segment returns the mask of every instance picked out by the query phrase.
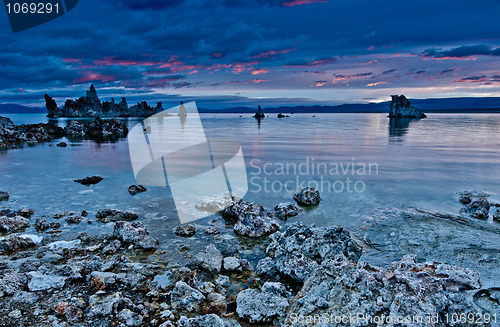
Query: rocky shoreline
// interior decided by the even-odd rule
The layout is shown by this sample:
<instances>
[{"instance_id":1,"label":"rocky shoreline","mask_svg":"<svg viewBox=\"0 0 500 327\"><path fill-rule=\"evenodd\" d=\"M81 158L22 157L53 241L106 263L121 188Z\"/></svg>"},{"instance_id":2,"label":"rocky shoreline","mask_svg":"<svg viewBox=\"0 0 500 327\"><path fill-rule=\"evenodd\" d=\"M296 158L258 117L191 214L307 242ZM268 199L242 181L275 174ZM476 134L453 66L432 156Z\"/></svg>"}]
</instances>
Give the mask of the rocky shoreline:
<instances>
[{"instance_id":1,"label":"rocky shoreline","mask_svg":"<svg viewBox=\"0 0 500 327\"><path fill-rule=\"evenodd\" d=\"M83 121L69 120L65 128L49 123L28 124L16 125L8 118L0 116L0 149L18 148L26 144L31 145L44 142L47 142L64 137L71 139L113 140L127 136L128 130L126 124L117 121L113 119L105 120L98 118L92 121ZM64 141L56 145L62 147L68 146Z\"/></svg>"},{"instance_id":2,"label":"rocky shoreline","mask_svg":"<svg viewBox=\"0 0 500 327\"><path fill-rule=\"evenodd\" d=\"M454 314L472 314L476 317L490 315L490 322L482 325L495 326L492 315L498 311L500 291L496 288L483 289L479 272L441 262L420 262L416 256L402 255L400 260L382 268L363 261L362 257L368 248L340 226L318 227L306 225L300 221L300 208L291 203L278 204L268 211L257 203L234 199L233 204L207 225L184 225L174 228L174 241L182 241L167 251L158 249L159 241L151 236L138 214L127 210L101 209L91 218L86 211L77 214L70 212L56 213L51 217L38 217L34 210L23 208L18 210L6 209L0 212L0 230L4 236L0 237L0 326L226 326L375 326L365 320L341 322L318 320L352 315L372 319L386 319L380 326L461 326L465 324L443 322ZM62 224L83 224L96 221L113 225L112 232L89 236L84 232L69 240L58 240L56 234ZM246 240L255 240L264 251L256 260L247 260L256 256L251 247L236 246L220 230L221 224L234 230L234 234ZM468 192L459 198L470 197L471 202L463 206L473 223L476 212L485 208L484 195ZM306 189L294 195L295 200L310 205L321 200L315 189ZM400 317L424 317L422 323L387 323L387 319L396 320ZM206 245L202 250L190 248L189 241L202 234ZM30 224L35 224L37 234L23 234ZM183 263L171 259L174 252L184 257ZM8 205L9 193L2 192L3 205ZM286 218L298 217L291 223L286 223ZM437 323L424 319L439 319Z\"/></svg>"}]
</instances>

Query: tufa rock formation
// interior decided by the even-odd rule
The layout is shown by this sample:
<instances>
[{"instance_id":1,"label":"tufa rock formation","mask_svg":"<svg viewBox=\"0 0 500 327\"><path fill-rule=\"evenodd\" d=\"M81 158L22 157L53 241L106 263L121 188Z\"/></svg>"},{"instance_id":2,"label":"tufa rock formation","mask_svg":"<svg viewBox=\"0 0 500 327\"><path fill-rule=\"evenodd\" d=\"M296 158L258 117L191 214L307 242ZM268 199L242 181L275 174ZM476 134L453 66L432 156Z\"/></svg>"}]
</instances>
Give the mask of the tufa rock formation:
<instances>
[{"instance_id":1,"label":"tufa rock formation","mask_svg":"<svg viewBox=\"0 0 500 327\"><path fill-rule=\"evenodd\" d=\"M391 118L424 118L427 116L418 109L411 106L410 101L403 95L397 96L399 95L391 95L392 101L390 105L390 109L389 116Z\"/></svg>"},{"instance_id":2,"label":"tufa rock formation","mask_svg":"<svg viewBox=\"0 0 500 327\"><path fill-rule=\"evenodd\" d=\"M156 107L151 107L144 101L137 104L129 108L126 99L122 96L122 100L118 103L112 98L110 102L105 101L101 103L94 86L91 85L85 96L75 100L67 100L62 108L58 108L55 101L49 95L45 94L46 107L48 112L47 116L51 118L64 117L69 117L73 118L78 117L146 117L163 110L161 102L158 103Z\"/></svg>"}]
</instances>

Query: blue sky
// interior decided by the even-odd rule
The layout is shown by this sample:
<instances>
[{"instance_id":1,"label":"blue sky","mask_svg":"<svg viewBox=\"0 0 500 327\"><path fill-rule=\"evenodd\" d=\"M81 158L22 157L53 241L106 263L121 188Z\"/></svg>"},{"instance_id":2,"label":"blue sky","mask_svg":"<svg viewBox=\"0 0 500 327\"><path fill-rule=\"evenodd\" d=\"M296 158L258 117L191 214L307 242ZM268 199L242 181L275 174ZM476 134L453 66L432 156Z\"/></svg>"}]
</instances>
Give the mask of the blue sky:
<instances>
[{"instance_id":1,"label":"blue sky","mask_svg":"<svg viewBox=\"0 0 500 327\"><path fill-rule=\"evenodd\" d=\"M163 101L167 106L181 100L196 100L200 108L221 108L239 106L257 106L336 104L390 100L390 94L403 93L410 98L460 97L467 96L500 96L500 0L453 1L445 0L400 1L304 0L221 0L217 1L169 0L84 0L64 16L43 25L14 34L10 28L5 10L0 15L0 104L5 102L44 106L43 94L48 93L62 106L64 99L80 97L92 82L102 98L126 96L130 104L140 100Z\"/></svg>"}]
</instances>

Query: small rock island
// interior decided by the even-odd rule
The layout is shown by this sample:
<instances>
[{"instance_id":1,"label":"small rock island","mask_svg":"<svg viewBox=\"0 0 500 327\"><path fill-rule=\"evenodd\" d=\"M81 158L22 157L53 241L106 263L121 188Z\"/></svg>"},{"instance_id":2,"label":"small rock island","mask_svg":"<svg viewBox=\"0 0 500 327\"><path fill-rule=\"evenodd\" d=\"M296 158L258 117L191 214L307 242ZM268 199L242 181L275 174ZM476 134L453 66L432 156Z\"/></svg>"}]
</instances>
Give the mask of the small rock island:
<instances>
[{"instance_id":1,"label":"small rock island","mask_svg":"<svg viewBox=\"0 0 500 327\"><path fill-rule=\"evenodd\" d=\"M392 99L390 106L389 118L424 118L428 117L419 109L413 107L408 99L403 95L397 96L399 95L391 95Z\"/></svg>"},{"instance_id":2,"label":"small rock island","mask_svg":"<svg viewBox=\"0 0 500 327\"><path fill-rule=\"evenodd\" d=\"M94 85L91 85L85 96L75 100L67 100L62 108L58 108L57 104L53 98L46 94L44 96L48 113L47 117L51 118L64 117L76 118L77 117L85 118L90 117L147 117L157 113L163 110L162 103L158 102L156 107L152 107L145 101L140 102L129 108L125 98L123 96L121 102L116 103L112 97L111 102L105 101L101 103L96 91Z\"/></svg>"}]
</instances>

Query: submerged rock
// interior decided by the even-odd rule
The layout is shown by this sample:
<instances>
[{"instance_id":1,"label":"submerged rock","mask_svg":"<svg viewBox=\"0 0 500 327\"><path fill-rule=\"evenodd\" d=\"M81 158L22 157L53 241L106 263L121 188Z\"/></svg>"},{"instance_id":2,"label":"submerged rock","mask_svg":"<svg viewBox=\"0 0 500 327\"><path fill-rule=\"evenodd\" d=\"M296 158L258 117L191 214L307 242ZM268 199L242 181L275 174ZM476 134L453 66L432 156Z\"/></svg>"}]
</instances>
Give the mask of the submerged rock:
<instances>
[{"instance_id":1,"label":"submerged rock","mask_svg":"<svg viewBox=\"0 0 500 327\"><path fill-rule=\"evenodd\" d=\"M307 187L303 189L300 192L293 194L293 198L296 200L299 205L306 206L312 206L317 205L320 203L321 199L319 191L312 187Z\"/></svg>"},{"instance_id":2,"label":"submerged rock","mask_svg":"<svg viewBox=\"0 0 500 327\"><path fill-rule=\"evenodd\" d=\"M122 211L114 209L101 209L97 211L96 216L97 220L104 223L107 223L111 221L130 221L138 219L139 215L136 213L130 210Z\"/></svg>"},{"instance_id":3,"label":"submerged rock","mask_svg":"<svg viewBox=\"0 0 500 327\"><path fill-rule=\"evenodd\" d=\"M418 109L411 106L410 101L403 95L397 96L399 95L391 95L392 101L390 105L390 109L389 116L391 118L424 118L427 116Z\"/></svg>"},{"instance_id":4,"label":"submerged rock","mask_svg":"<svg viewBox=\"0 0 500 327\"><path fill-rule=\"evenodd\" d=\"M174 227L173 230L174 234L179 235L177 236L189 237L193 236L196 232L197 229L196 226L188 224L189 225L182 225Z\"/></svg>"},{"instance_id":5,"label":"submerged rock","mask_svg":"<svg viewBox=\"0 0 500 327\"><path fill-rule=\"evenodd\" d=\"M239 293L237 297L237 309L236 311L240 317L246 319L252 323L257 323L270 322L276 318L281 318L285 316L285 313L289 305L288 298L291 295L281 283L267 282L262 286L260 290L252 289L245 290Z\"/></svg>"},{"instance_id":6,"label":"submerged rock","mask_svg":"<svg viewBox=\"0 0 500 327\"><path fill-rule=\"evenodd\" d=\"M281 218L279 219L285 220L289 217L295 216L302 212L303 210L296 205L289 202L284 202L286 203L281 203L275 206L274 208L276 217Z\"/></svg>"},{"instance_id":7,"label":"submerged rock","mask_svg":"<svg viewBox=\"0 0 500 327\"><path fill-rule=\"evenodd\" d=\"M461 209L461 212L469 215L475 218L482 219L486 219L489 217L489 213L490 205L487 199L485 198L481 198L479 199L472 202L472 203L467 205Z\"/></svg>"},{"instance_id":8,"label":"submerged rock","mask_svg":"<svg viewBox=\"0 0 500 327\"><path fill-rule=\"evenodd\" d=\"M29 220L23 217L19 216L14 217L10 217L2 216L4 217L0 217L0 232L13 232L21 230L29 226Z\"/></svg>"},{"instance_id":9,"label":"submerged rock","mask_svg":"<svg viewBox=\"0 0 500 327\"><path fill-rule=\"evenodd\" d=\"M73 181L84 185L91 185L96 184L102 181L103 179L102 177L98 176L93 176L89 177L86 177L82 179L78 179Z\"/></svg>"},{"instance_id":10,"label":"submerged rock","mask_svg":"<svg viewBox=\"0 0 500 327\"><path fill-rule=\"evenodd\" d=\"M0 201L4 201L8 200L10 196L8 192L4 191L0 191Z\"/></svg>"},{"instance_id":11,"label":"submerged rock","mask_svg":"<svg viewBox=\"0 0 500 327\"><path fill-rule=\"evenodd\" d=\"M317 316L340 317L358 316L362 317L358 325L372 325L365 319L384 316L394 319L398 317L422 317L422 321L412 321L400 325L405 326L421 326L442 325L438 323L429 323L430 317L442 319L446 314L450 315L455 314L482 313L482 309L474 304L472 293L462 291L480 288L479 273L470 270L438 263L417 263L415 257L405 256L400 262L395 262L387 269L376 267L364 262L355 263L346 259L341 254L337 258L325 261L315 270L297 295L291 301L286 326L298 327L311 325L306 319L293 319L297 317ZM383 325L393 325L384 321Z\"/></svg>"},{"instance_id":12,"label":"submerged rock","mask_svg":"<svg viewBox=\"0 0 500 327\"><path fill-rule=\"evenodd\" d=\"M271 242L266 250L267 258L260 260L257 267L257 273L262 276L270 280L291 279L298 283L302 283L321 265L323 261L334 258L338 254L343 254L351 260L358 261L362 253L362 249L341 226L336 226L321 228L306 225L300 222L295 222L288 227L286 231L276 233L270 236Z\"/></svg>"},{"instance_id":13,"label":"submerged rock","mask_svg":"<svg viewBox=\"0 0 500 327\"><path fill-rule=\"evenodd\" d=\"M131 185L130 187L129 185L128 191L131 195L135 195L139 193L145 192L147 190L146 187L145 187L141 185Z\"/></svg>"},{"instance_id":14,"label":"submerged rock","mask_svg":"<svg viewBox=\"0 0 500 327\"><path fill-rule=\"evenodd\" d=\"M113 236L125 243L130 243L136 245L145 249L156 249L158 246L158 240L157 240L150 236L145 226L144 226L139 222L134 222L132 223L128 222L120 221L115 224L113 234Z\"/></svg>"},{"instance_id":15,"label":"submerged rock","mask_svg":"<svg viewBox=\"0 0 500 327\"><path fill-rule=\"evenodd\" d=\"M198 265L212 272L220 273L222 265L223 257L221 253L213 244L210 244L206 247L204 252L200 252L195 256L195 260Z\"/></svg>"},{"instance_id":16,"label":"submerged rock","mask_svg":"<svg viewBox=\"0 0 500 327\"><path fill-rule=\"evenodd\" d=\"M230 206L234 203L234 199L229 192L224 192L219 195L212 197L204 197L199 200L194 206L199 210L206 211L212 213L220 212Z\"/></svg>"},{"instance_id":17,"label":"submerged rock","mask_svg":"<svg viewBox=\"0 0 500 327\"><path fill-rule=\"evenodd\" d=\"M65 142L60 142L55 145L58 147L67 147L67 143Z\"/></svg>"},{"instance_id":18,"label":"submerged rock","mask_svg":"<svg viewBox=\"0 0 500 327\"><path fill-rule=\"evenodd\" d=\"M69 216L65 219L68 224L79 224L83 219L83 217L81 216L76 215L72 215L70 216Z\"/></svg>"}]
</instances>

